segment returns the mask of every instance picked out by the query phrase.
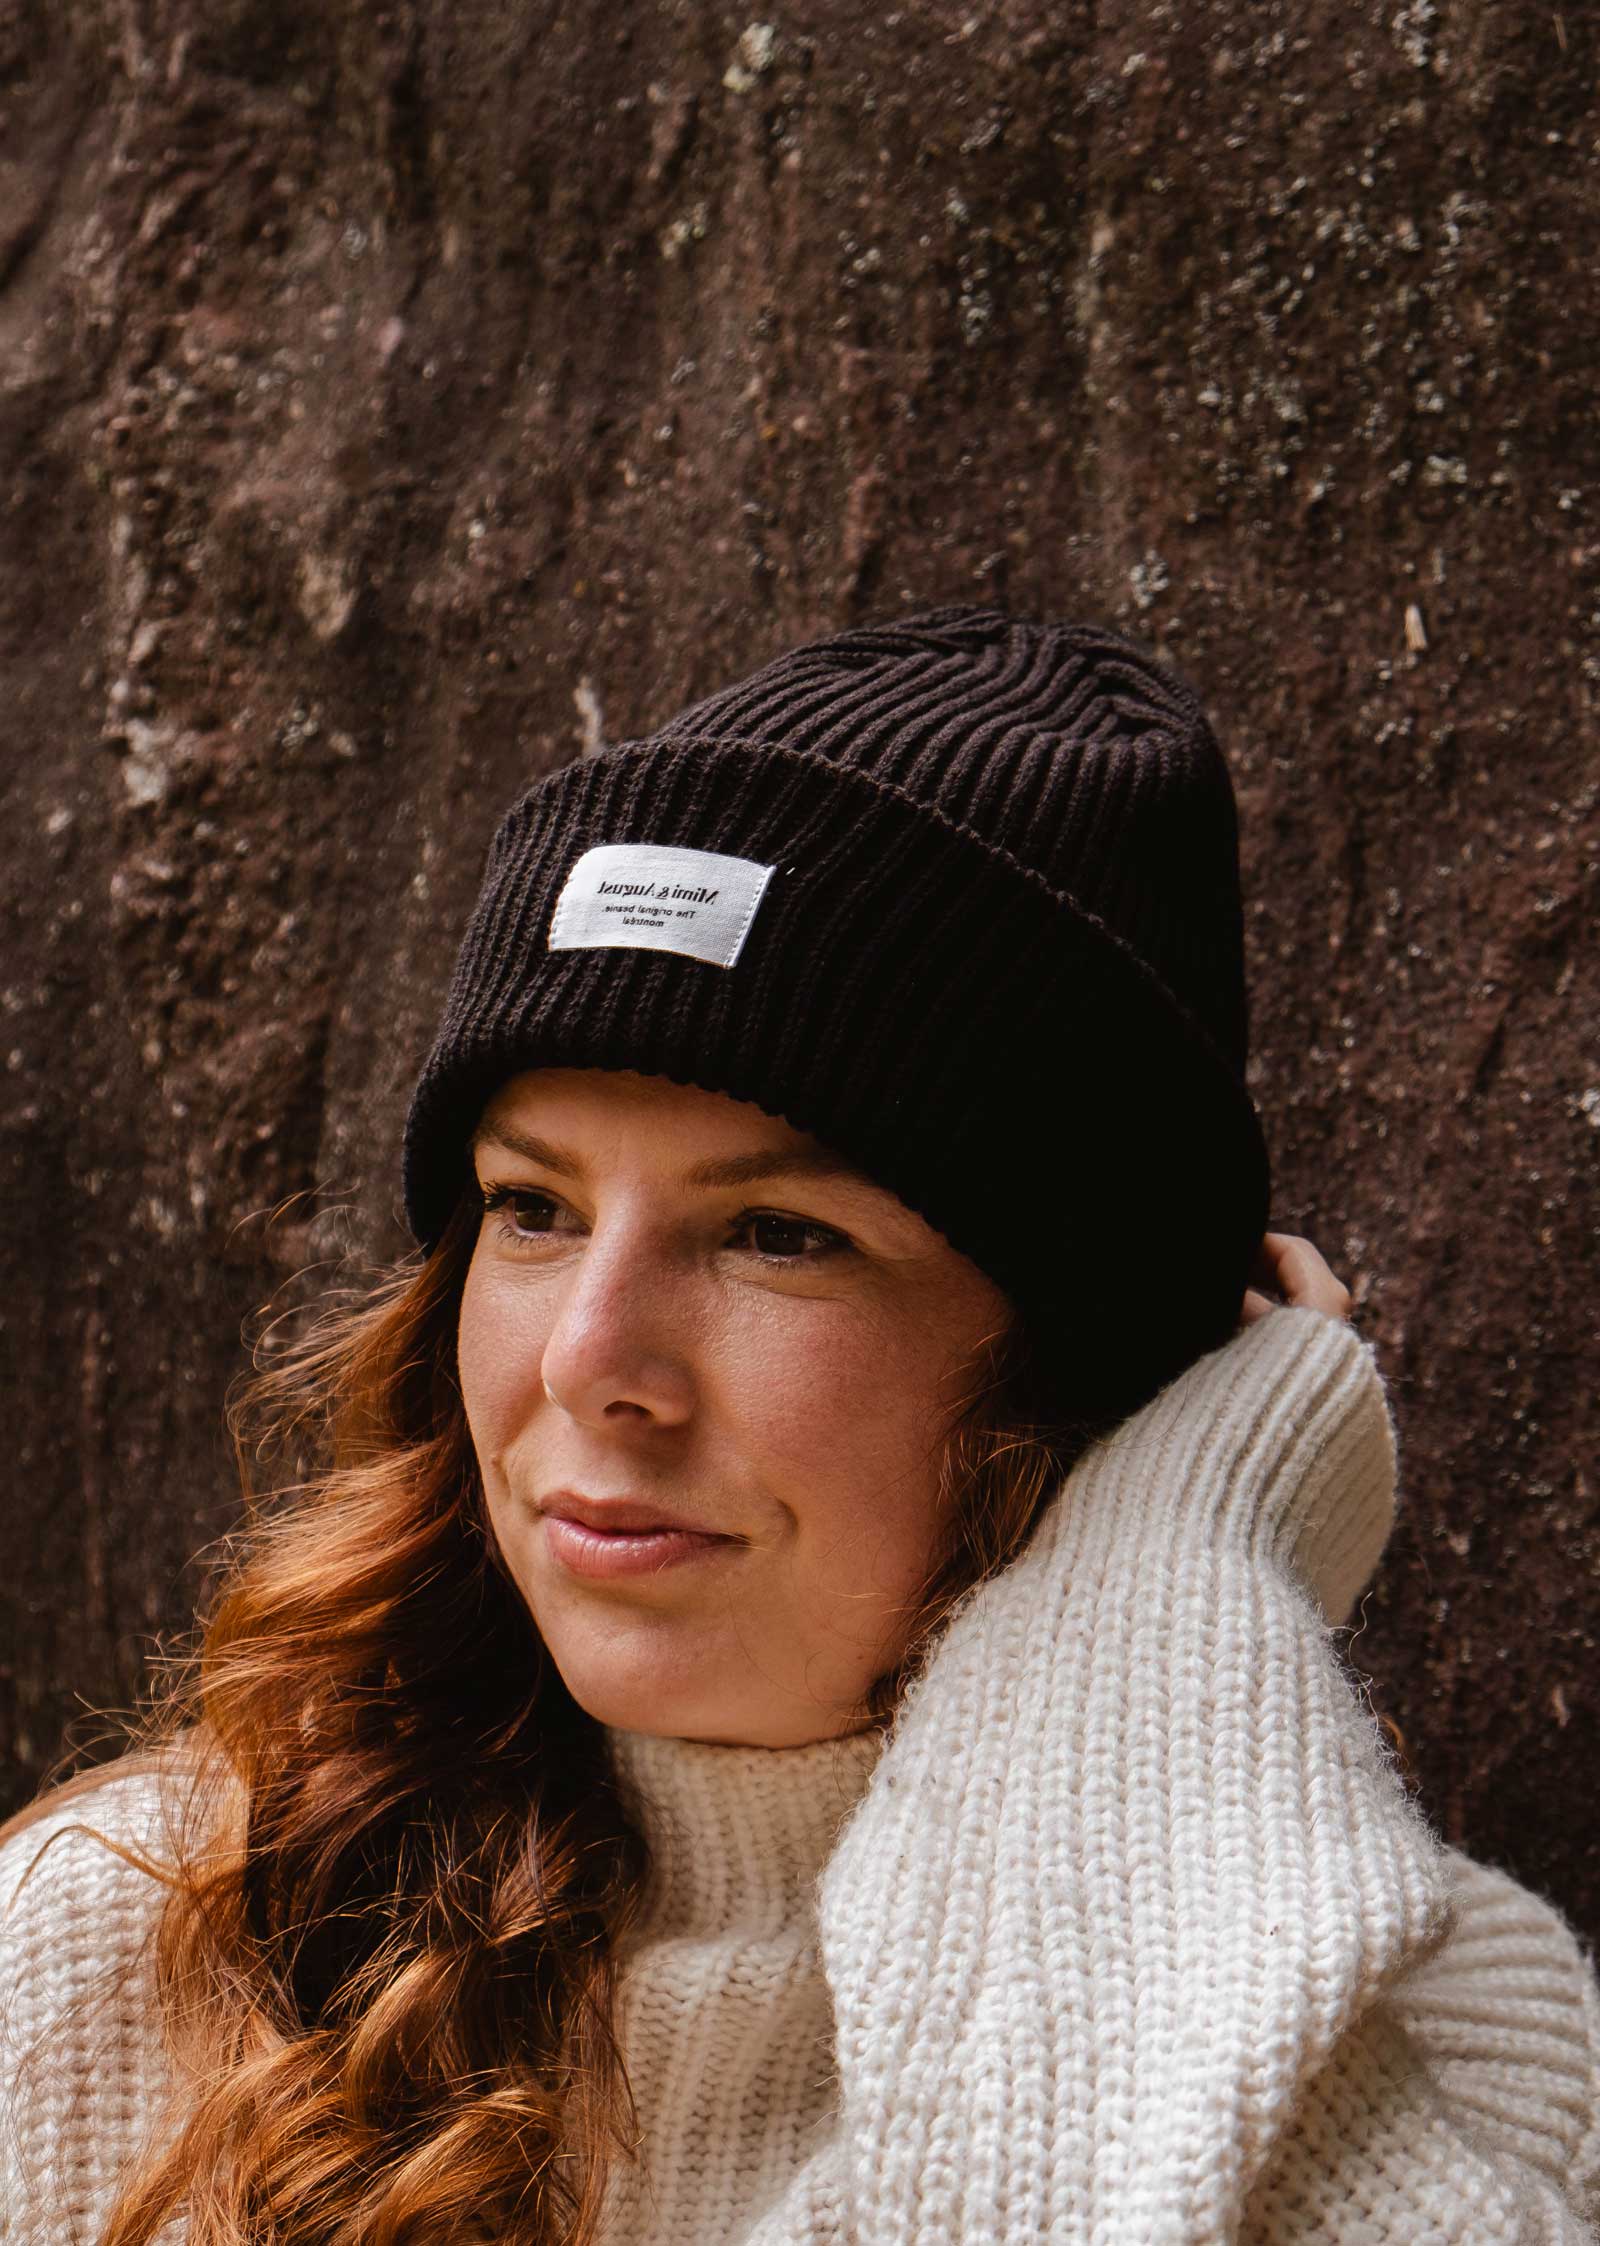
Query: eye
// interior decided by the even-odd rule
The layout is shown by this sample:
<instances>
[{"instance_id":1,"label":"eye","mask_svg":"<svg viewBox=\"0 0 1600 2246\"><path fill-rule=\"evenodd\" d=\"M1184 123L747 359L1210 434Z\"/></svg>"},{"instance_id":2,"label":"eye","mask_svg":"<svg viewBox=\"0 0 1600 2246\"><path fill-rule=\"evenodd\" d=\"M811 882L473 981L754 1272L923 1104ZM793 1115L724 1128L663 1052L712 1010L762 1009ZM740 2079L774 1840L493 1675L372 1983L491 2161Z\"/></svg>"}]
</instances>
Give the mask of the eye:
<instances>
[{"instance_id":1,"label":"eye","mask_svg":"<svg viewBox=\"0 0 1600 2246\"><path fill-rule=\"evenodd\" d=\"M536 1189L500 1185L479 1188L485 1218L500 1213L496 1229L503 1239L513 1242L532 1240L549 1233L553 1228L551 1219L561 1211L561 1205L552 1196Z\"/></svg>"},{"instance_id":2,"label":"eye","mask_svg":"<svg viewBox=\"0 0 1600 2246\"><path fill-rule=\"evenodd\" d=\"M832 1228L777 1211L743 1210L731 1223L732 1245L747 1244L758 1260L774 1265L812 1264L850 1248L850 1240ZM544 1237L557 1236L567 1231L561 1220L573 1214L562 1201L538 1188L505 1185L481 1185L478 1191L485 1219L494 1217L497 1236L509 1246L531 1245Z\"/></svg>"},{"instance_id":3,"label":"eye","mask_svg":"<svg viewBox=\"0 0 1600 2246\"><path fill-rule=\"evenodd\" d=\"M735 1221L735 1230L749 1232L757 1255L771 1262L814 1262L847 1248L849 1244L844 1236L823 1225L776 1212L744 1211ZM808 1236L817 1244L809 1253L799 1244Z\"/></svg>"}]
</instances>

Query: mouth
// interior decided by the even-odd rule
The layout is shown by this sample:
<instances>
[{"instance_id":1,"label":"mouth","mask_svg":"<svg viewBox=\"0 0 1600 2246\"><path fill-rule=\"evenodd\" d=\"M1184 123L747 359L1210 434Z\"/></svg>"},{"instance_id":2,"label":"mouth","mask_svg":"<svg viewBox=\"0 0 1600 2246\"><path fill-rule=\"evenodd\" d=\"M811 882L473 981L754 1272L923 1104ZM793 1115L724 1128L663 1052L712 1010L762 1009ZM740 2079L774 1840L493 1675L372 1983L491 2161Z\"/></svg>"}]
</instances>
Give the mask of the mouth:
<instances>
[{"instance_id":1,"label":"mouth","mask_svg":"<svg viewBox=\"0 0 1600 2246\"><path fill-rule=\"evenodd\" d=\"M668 1527L639 1530L594 1528L557 1510L542 1509L545 1546L551 1557L572 1576L608 1581L629 1576L657 1576L667 1569L725 1561L745 1549L745 1540L736 1537Z\"/></svg>"},{"instance_id":2,"label":"mouth","mask_svg":"<svg viewBox=\"0 0 1600 2246\"><path fill-rule=\"evenodd\" d=\"M720 1541L740 1541L705 1524L644 1501L626 1498L590 1499L570 1490L559 1490L537 1501L537 1510L548 1519L563 1520L600 1535L649 1536L659 1534L676 1534Z\"/></svg>"}]
</instances>

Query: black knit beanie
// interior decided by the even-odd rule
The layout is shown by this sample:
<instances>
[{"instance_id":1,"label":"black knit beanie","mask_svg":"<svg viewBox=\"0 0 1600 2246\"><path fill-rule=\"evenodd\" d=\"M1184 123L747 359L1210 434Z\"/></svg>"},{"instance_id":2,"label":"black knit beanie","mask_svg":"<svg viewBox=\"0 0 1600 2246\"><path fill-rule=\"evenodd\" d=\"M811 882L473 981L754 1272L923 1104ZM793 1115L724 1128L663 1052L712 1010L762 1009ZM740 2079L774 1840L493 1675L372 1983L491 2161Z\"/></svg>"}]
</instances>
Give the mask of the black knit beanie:
<instances>
[{"instance_id":1,"label":"black knit beanie","mask_svg":"<svg viewBox=\"0 0 1600 2246\"><path fill-rule=\"evenodd\" d=\"M1062 1410L1129 1411L1233 1328L1268 1214L1269 1156L1244 1077L1247 1037L1236 807L1226 766L1193 690L1115 630L1023 620L991 607L947 606L844 631L796 649L686 709L656 732L564 766L527 789L496 831L439 1030L411 1099L402 1158L407 1218L420 1245L435 1246L470 1179L469 1139L488 1097L512 1074L545 1065L637 1070L744 1099L829 1143L913 1208L1004 1289L1023 1313L1050 1394Z\"/></svg>"}]
</instances>

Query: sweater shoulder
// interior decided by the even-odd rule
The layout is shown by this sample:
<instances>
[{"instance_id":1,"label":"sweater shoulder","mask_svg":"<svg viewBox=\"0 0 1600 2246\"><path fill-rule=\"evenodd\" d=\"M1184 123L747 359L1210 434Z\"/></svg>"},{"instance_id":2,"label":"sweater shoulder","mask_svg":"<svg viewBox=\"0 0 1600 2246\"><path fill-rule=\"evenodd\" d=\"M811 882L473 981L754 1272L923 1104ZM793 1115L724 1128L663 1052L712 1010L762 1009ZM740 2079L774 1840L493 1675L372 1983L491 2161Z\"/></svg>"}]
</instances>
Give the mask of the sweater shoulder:
<instances>
[{"instance_id":1,"label":"sweater shoulder","mask_svg":"<svg viewBox=\"0 0 1600 2246\"><path fill-rule=\"evenodd\" d=\"M0 2199L27 2245L95 2234L107 2215L121 2173L140 2148L170 2086L155 1977L153 1940L169 1888L159 1876L116 1852L119 1847L158 1866L172 1860L171 1838L186 1790L174 1777L112 1766L104 1781L35 1816L0 1842Z\"/></svg>"},{"instance_id":2,"label":"sweater shoulder","mask_svg":"<svg viewBox=\"0 0 1600 2246\"><path fill-rule=\"evenodd\" d=\"M1449 1847L1445 1852L1454 1911L1447 1939L1409 1970L1392 1990L1392 2007L1425 2057L1430 2072L1459 2118L1481 2140L1548 2176L1595 2221L1600 2221L1600 1986L1594 1954L1557 1907L1506 1872Z\"/></svg>"},{"instance_id":3,"label":"sweater shoulder","mask_svg":"<svg viewBox=\"0 0 1600 2246\"><path fill-rule=\"evenodd\" d=\"M159 1880L129 1861L120 1849L170 1861L170 1849L162 1845L180 1801L177 1782L141 1766L124 1772L113 1765L101 1783L32 1818L0 1842L0 1959L13 1967L37 1954L40 1945L53 1950L89 1941L100 1955L135 1929L166 1892Z\"/></svg>"}]
</instances>

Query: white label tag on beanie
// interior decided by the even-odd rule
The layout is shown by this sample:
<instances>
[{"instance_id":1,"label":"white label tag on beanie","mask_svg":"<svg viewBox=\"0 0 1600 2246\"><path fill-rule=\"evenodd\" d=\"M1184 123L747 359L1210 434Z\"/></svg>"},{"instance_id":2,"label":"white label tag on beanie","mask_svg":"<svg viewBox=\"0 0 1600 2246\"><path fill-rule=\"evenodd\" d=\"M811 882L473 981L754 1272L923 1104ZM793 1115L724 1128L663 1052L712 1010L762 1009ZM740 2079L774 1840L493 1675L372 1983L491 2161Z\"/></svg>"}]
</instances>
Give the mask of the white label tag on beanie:
<instances>
[{"instance_id":1,"label":"white label tag on beanie","mask_svg":"<svg viewBox=\"0 0 1600 2246\"><path fill-rule=\"evenodd\" d=\"M572 866L558 898L550 923L548 949L635 946L679 952L725 967L734 965L774 867L739 857L675 846L624 843L598 846L585 851Z\"/></svg>"}]
</instances>

